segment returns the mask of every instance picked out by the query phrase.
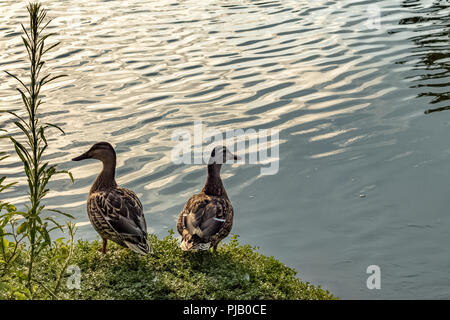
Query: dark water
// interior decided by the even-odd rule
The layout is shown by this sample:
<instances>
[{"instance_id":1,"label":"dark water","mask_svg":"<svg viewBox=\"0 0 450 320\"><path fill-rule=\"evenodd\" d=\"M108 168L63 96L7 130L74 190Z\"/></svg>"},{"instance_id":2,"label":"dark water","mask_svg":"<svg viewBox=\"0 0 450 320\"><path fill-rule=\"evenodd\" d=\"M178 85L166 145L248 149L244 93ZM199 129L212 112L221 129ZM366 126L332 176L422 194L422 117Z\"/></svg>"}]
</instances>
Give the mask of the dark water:
<instances>
[{"instance_id":1,"label":"dark water","mask_svg":"<svg viewBox=\"0 0 450 320\"><path fill-rule=\"evenodd\" d=\"M190 195L200 190L205 180L205 168L201 165L178 165L171 162L172 133L179 128L192 131L194 122L201 120L205 127L222 131L233 129L279 129L279 172L275 175L260 175L260 164L236 164L223 167L224 182L236 211L233 233L240 235L240 242L260 246L262 254L273 255L298 270L301 278L323 286L342 298L392 299L429 298L450 298L450 217L447 209L450 202L450 111L423 114L425 110L449 108L450 90L450 4L446 1L165 1L44 1L54 21L51 25L62 45L48 56L48 64L56 74L70 74L47 88L42 111L46 121L58 123L67 131L65 137L55 133L50 143L51 160L72 171L76 179L74 186L62 175L53 185L48 204L72 213L79 225L78 238L96 239L95 231L87 222L85 202L89 188L100 168L97 162L73 163L69 160L97 141L111 141L118 153L118 183L137 192L144 204L149 230L163 237L175 224L176 217ZM25 53L20 41L20 22L26 22L25 3L10 1L0 1L0 69L24 75ZM0 83L0 107L20 110L20 101L11 79L3 77ZM381 290L367 290L366 267L377 264L381 269ZM12 157L0 166L0 174L17 179L23 177L21 164ZM22 184L1 196L19 203L26 200L26 184ZM9 117L1 115L1 125L12 129ZM12 153L10 145L0 140L0 147Z\"/></svg>"}]
</instances>

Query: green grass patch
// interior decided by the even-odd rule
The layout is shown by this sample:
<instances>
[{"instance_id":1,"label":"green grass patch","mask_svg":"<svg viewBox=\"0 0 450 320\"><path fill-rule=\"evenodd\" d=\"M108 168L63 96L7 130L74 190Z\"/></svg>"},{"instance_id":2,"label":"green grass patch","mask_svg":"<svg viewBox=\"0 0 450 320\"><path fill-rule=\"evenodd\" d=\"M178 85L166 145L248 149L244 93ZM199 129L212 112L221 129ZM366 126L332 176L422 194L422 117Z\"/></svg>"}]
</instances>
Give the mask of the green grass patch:
<instances>
[{"instance_id":1,"label":"green grass patch","mask_svg":"<svg viewBox=\"0 0 450 320\"><path fill-rule=\"evenodd\" d=\"M72 279L69 273L63 280L57 295L60 299L221 299L336 299L330 292L302 281L296 275L296 271L286 266L272 257L265 256L257 252L257 248L246 245L240 245L234 236L228 244L222 245L217 252L183 252L179 247L178 240L172 234L160 240L155 235L149 236L154 254L142 256L109 242L107 255L103 255L100 251L101 245L100 241L77 241L69 264L78 266L81 271L80 289L69 289L66 283ZM42 284L53 284L57 279L60 262L67 257L67 250L54 249L47 251L36 267L36 282ZM44 287L36 285L34 299L55 299ZM20 263L22 259L18 258L15 263Z\"/></svg>"}]
</instances>

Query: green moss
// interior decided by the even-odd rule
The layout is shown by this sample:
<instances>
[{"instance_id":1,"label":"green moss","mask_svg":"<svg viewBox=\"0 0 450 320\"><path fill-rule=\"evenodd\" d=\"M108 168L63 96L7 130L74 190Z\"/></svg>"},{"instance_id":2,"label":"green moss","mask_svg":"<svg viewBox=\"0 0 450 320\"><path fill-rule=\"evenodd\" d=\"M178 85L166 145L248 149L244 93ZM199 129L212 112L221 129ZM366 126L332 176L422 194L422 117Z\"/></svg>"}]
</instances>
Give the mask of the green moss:
<instances>
[{"instance_id":1,"label":"green moss","mask_svg":"<svg viewBox=\"0 0 450 320\"><path fill-rule=\"evenodd\" d=\"M98 251L102 244L98 241L79 241L76 245L70 264L78 266L81 271L81 290L67 288L65 278L57 297L64 299L336 299L329 292L302 281L296 276L296 272L273 258L258 253L256 248L247 245L241 246L234 236L229 244L222 245L217 252L183 252L180 248L177 240L172 234L160 240L153 234L150 239L154 254L141 256L110 242L108 246L108 253L104 255ZM57 249L47 253L48 257L45 262L38 265L37 279L39 283L54 283L58 268ZM42 299L52 298L47 292L38 286L35 298Z\"/></svg>"}]
</instances>

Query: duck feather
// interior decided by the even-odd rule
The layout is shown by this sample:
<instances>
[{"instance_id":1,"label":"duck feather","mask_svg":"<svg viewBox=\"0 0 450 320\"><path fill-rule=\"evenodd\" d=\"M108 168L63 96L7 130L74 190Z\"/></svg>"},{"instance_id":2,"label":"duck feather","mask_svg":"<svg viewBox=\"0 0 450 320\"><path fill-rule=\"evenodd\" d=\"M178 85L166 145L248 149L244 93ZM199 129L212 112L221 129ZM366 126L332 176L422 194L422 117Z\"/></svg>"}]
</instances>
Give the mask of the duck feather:
<instances>
[{"instance_id":1,"label":"duck feather","mask_svg":"<svg viewBox=\"0 0 450 320\"><path fill-rule=\"evenodd\" d=\"M124 188L117 187L106 190L91 193L88 200L88 216L95 230L99 233L102 238L110 240L129 248L140 253L147 253L149 250L147 242L146 224L142 204L134 192ZM136 246L141 249L136 250Z\"/></svg>"},{"instance_id":2,"label":"duck feather","mask_svg":"<svg viewBox=\"0 0 450 320\"><path fill-rule=\"evenodd\" d=\"M181 213L178 220L177 227L178 232L182 235L182 249L187 250L197 249L204 250L212 246L216 246L220 241L228 235L232 228L234 212L228 197L220 196L214 196L208 195L202 192L191 197L186 204Z\"/></svg>"}]
</instances>

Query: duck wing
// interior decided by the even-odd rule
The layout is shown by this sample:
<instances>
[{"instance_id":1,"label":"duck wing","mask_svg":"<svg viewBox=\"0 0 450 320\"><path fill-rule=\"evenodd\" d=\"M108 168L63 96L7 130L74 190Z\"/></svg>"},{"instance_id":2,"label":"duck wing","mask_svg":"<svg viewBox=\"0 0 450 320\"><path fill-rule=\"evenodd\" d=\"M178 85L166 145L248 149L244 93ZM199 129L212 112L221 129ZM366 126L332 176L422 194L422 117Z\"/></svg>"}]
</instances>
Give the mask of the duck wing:
<instances>
[{"instance_id":1,"label":"duck wing","mask_svg":"<svg viewBox=\"0 0 450 320\"><path fill-rule=\"evenodd\" d=\"M149 249L147 242L147 228L142 205L135 193L130 190L123 188L116 188L108 192L92 194L89 199L90 214L92 215L92 220L94 225L101 236L116 242L133 250L139 253L148 253Z\"/></svg>"},{"instance_id":2,"label":"duck wing","mask_svg":"<svg viewBox=\"0 0 450 320\"><path fill-rule=\"evenodd\" d=\"M233 209L228 198L224 197L219 197L209 196L205 194L198 194L190 198L183 209L178 219L177 228L182 237L183 246L186 250L195 249L196 245L203 244L210 244L212 237L218 237L220 240L227 236L231 229L233 214Z\"/></svg>"}]
</instances>

